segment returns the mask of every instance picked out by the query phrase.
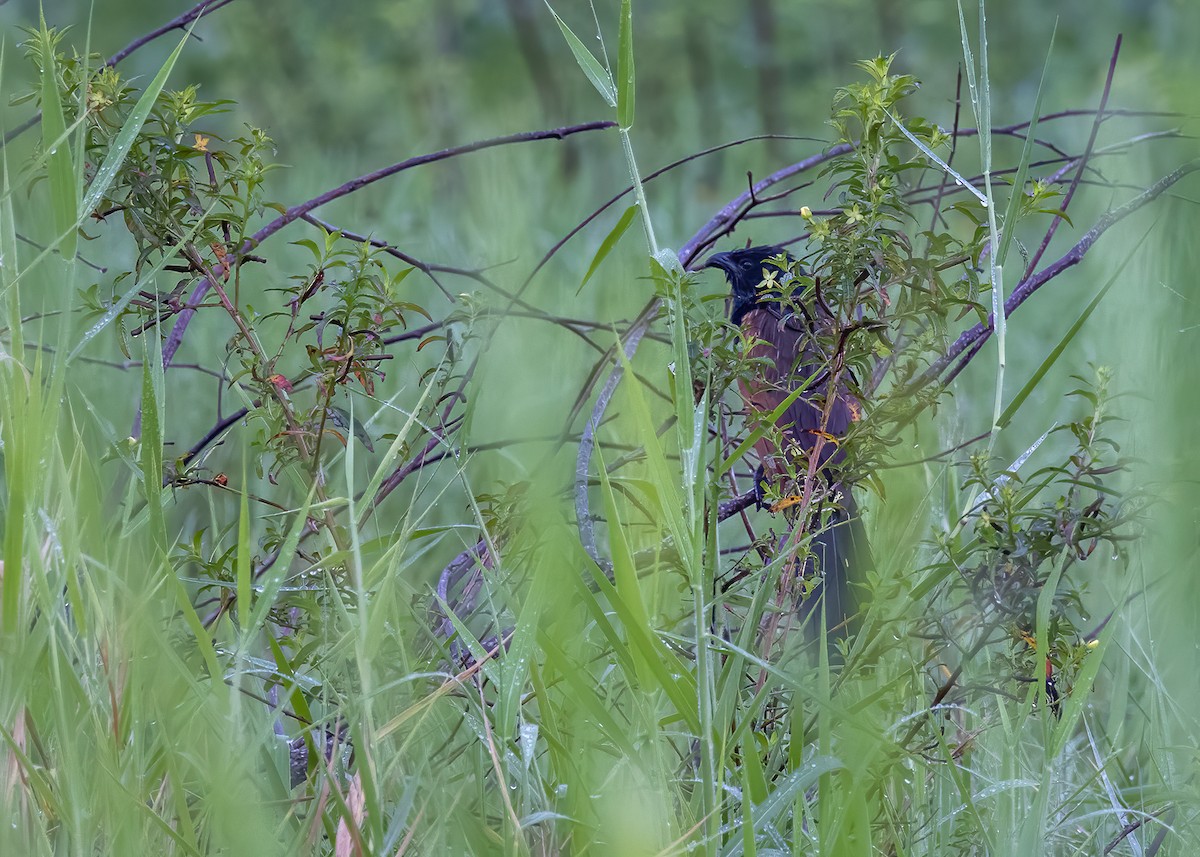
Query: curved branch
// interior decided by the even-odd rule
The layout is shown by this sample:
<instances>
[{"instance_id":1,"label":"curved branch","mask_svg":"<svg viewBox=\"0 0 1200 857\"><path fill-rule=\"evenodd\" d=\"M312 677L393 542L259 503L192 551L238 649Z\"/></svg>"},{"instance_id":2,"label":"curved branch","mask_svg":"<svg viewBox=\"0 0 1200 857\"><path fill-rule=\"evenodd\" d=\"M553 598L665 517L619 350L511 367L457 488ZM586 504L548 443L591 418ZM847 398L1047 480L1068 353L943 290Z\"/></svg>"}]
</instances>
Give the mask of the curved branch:
<instances>
[{"instance_id":1,"label":"curved branch","mask_svg":"<svg viewBox=\"0 0 1200 857\"><path fill-rule=\"evenodd\" d=\"M481 150L504 145L546 139L562 139L577 133L615 127L617 123L605 120L539 131L525 132L491 138L414 157L360 176L293 207L248 237L236 254L242 257L267 238L319 207L405 170ZM163 347L164 370L168 366L181 344L185 332L195 311L190 309L180 313ZM188 302L195 305L202 301L208 290L207 282L200 281ZM214 275L219 276L225 271L224 266L218 265L214 270Z\"/></svg>"},{"instance_id":2,"label":"curved branch","mask_svg":"<svg viewBox=\"0 0 1200 857\"><path fill-rule=\"evenodd\" d=\"M234 0L203 0L188 11L133 41L105 61L105 65L111 68L148 43L173 30L185 28L194 21L217 10ZM43 114L39 109L29 118L4 136L3 145L7 145L11 141L39 123Z\"/></svg>"},{"instance_id":3,"label":"curved branch","mask_svg":"<svg viewBox=\"0 0 1200 857\"><path fill-rule=\"evenodd\" d=\"M106 66L114 66L148 43L173 30L179 30L186 29L193 21L210 14L234 1L232 0L203 0L191 9L168 22L131 42L124 48L112 55L106 62Z\"/></svg>"},{"instance_id":4,"label":"curved branch","mask_svg":"<svg viewBox=\"0 0 1200 857\"><path fill-rule=\"evenodd\" d=\"M257 246L264 240L314 209L359 190L380 180L412 168L499 146L548 139L561 140L578 133L617 127L617 123L609 120L603 120L539 131L522 132L495 137L416 156L360 176L293 207L249 237L239 252L245 253Z\"/></svg>"},{"instance_id":5,"label":"curved branch","mask_svg":"<svg viewBox=\"0 0 1200 857\"><path fill-rule=\"evenodd\" d=\"M1079 165L1061 203L1059 211L1065 213L1083 178L1089 160L1094 150L1103 116L1110 95L1123 36L1117 35L1100 101L1085 149L1079 161ZM1062 218L1054 217L1051 221L1042 241L1026 267L1025 276L1027 279L1035 270L1057 230Z\"/></svg>"},{"instance_id":6,"label":"curved branch","mask_svg":"<svg viewBox=\"0 0 1200 857\"><path fill-rule=\"evenodd\" d=\"M731 223L736 223L743 208L764 190L792 176L806 171L853 150L853 145L843 142L819 154L787 166L752 185L724 206L681 247L678 254L681 263L688 268L702 249L710 244L714 236Z\"/></svg>"},{"instance_id":7,"label":"curved branch","mask_svg":"<svg viewBox=\"0 0 1200 857\"><path fill-rule=\"evenodd\" d=\"M1006 319L1038 289L1057 276L1080 262L1096 240L1115 224L1153 200L1187 175L1200 169L1200 158L1181 166L1120 207L1109 210L1097 220L1095 224L1068 252L1036 274L1022 280L1005 302L1004 312ZM937 379L955 359L969 349L982 345L990 336L994 327L994 317L990 313L987 323L979 323L959 336L950 349L909 386L909 391L914 391ZM965 367L965 361L955 368L955 376Z\"/></svg>"},{"instance_id":8,"label":"curved branch","mask_svg":"<svg viewBox=\"0 0 1200 857\"><path fill-rule=\"evenodd\" d=\"M596 545L595 536L590 510L588 483L591 456L595 445L595 435L608 405L624 372L624 362L617 362L598 398L580 439L576 463L575 496L577 527L582 545L590 557L604 570L610 566L600 555ZM652 301L630 327L624 338L625 361L631 361L651 321L657 313L658 301Z\"/></svg>"},{"instance_id":9,"label":"curved branch","mask_svg":"<svg viewBox=\"0 0 1200 857\"><path fill-rule=\"evenodd\" d=\"M634 186L630 185L612 197L591 213L569 231L548 250L535 266L516 293L519 297L544 266L572 239L604 212L621 199L633 192ZM813 138L799 136L763 134L742 138L708 148L676 160L645 175L642 180L644 185L668 172L693 161L724 150L756 141L777 139L819 141Z\"/></svg>"}]
</instances>

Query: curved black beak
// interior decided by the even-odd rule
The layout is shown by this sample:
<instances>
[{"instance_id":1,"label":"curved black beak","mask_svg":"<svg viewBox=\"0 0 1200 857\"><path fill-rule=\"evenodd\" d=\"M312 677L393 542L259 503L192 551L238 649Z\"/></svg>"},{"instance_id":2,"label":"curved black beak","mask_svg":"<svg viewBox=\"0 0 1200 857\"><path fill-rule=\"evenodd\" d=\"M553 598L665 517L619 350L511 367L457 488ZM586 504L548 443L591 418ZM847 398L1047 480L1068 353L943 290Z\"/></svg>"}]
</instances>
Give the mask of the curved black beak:
<instances>
[{"instance_id":1,"label":"curved black beak","mask_svg":"<svg viewBox=\"0 0 1200 857\"><path fill-rule=\"evenodd\" d=\"M719 268L729 276L737 265L731 257L731 252L720 252L709 255L702 268Z\"/></svg>"}]
</instances>

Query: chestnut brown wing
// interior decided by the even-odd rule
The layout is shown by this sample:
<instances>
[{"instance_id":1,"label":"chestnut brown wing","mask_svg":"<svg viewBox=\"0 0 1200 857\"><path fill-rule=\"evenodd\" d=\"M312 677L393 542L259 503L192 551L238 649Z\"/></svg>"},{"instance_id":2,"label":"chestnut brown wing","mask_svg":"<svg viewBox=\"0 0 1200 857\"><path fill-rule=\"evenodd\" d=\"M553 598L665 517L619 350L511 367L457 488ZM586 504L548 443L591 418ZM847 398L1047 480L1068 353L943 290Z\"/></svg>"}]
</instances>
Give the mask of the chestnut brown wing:
<instances>
[{"instance_id":1,"label":"chestnut brown wing","mask_svg":"<svg viewBox=\"0 0 1200 857\"><path fill-rule=\"evenodd\" d=\"M828 419L824 421L824 398L828 389L828 380L822 377L824 368L808 348L808 332L796 317L781 318L769 309L756 308L743 315L741 326L744 332L759 341L748 352L752 358L767 358L755 368L751 377L739 382L743 398L751 408L760 413L772 413L800 384L808 382L811 386L795 400L776 423L803 450L812 451L820 432L837 437L844 435L852 422L851 398L844 388L838 388ZM769 438L764 438L756 446L767 470L772 471L767 461L778 454ZM823 446L822 457L827 461L838 458L837 444L827 441Z\"/></svg>"},{"instance_id":2,"label":"chestnut brown wing","mask_svg":"<svg viewBox=\"0 0 1200 857\"><path fill-rule=\"evenodd\" d=\"M740 319L743 332L759 341L749 350L749 357L762 358L749 377L738 381L747 408L758 413L772 413L798 385L808 382L809 386L776 422L801 449L812 452L821 431L838 439L850 429L856 402L843 385L839 385L826 421L823 411L829 386L825 363L810 346L809 331L799 316L782 319L769 308L753 308ZM856 613L856 601L848 582L853 571L871 565L870 553L851 491L847 488L838 494L838 507L810 543L810 555L823 578L819 598L807 598L801 608L801 616L819 615L823 608L828 628L844 627L843 622ZM779 477L784 469L780 451L771 437L761 438L755 445L767 478ZM838 461L842 454L837 444L828 439L822 447L823 464Z\"/></svg>"}]
</instances>

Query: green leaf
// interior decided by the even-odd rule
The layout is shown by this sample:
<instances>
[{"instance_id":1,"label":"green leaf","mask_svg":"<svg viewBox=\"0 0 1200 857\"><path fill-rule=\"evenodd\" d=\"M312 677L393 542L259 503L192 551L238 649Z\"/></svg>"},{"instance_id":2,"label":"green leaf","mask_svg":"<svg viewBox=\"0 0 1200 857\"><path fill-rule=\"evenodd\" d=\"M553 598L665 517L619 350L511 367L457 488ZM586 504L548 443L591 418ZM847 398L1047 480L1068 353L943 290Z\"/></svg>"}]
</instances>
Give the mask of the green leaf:
<instances>
[{"instance_id":1,"label":"green leaf","mask_svg":"<svg viewBox=\"0 0 1200 857\"><path fill-rule=\"evenodd\" d=\"M758 428L748 434L742 442L717 468L715 476L720 477L736 464L747 451L768 431L796 400L801 395L808 390L808 380L793 390L762 422Z\"/></svg>"},{"instance_id":2,"label":"green leaf","mask_svg":"<svg viewBox=\"0 0 1200 857\"><path fill-rule=\"evenodd\" d=\"M305 238L290 242L294 246L298 246L306 248L313 254L315 263L319 266L322 260L322 252L314 240Z\"/></svg>"},{"instance_id":3,"label":"green leaf","mask_svg":"<svg viewBox=\"0 0 1200 857\"><path fill-rule=\"evenodd\" d=\"M136 138L152 109L186 43L191 36L192 27L189 27L180 42L144 91L111 145L103 163L99 167L80 207L81 214L84 218L96 208L116 177Z\"/></svg>"},{"instance_id":4,"label":"green leaf","mask_svg":"<svg viewBox=\"0 0 1200 857\"><path fill-rule=\"evenodd\" d=\"M263 581L263 585L249 619L243 623L242 631L244 639L263 623L269 610L274 604L279 591L285 579L308 521L308 514L316 488L315 481L310 487L306 500L300 509L296 511L292 526L269 572ZM248 494L243 490L243 503ZM239 602L242 594L239 590Z\"/></svg>"},{"instance_id":5,"label":"green leaf","mask_svg":"<svg viewBox=\"0 0 1200 857\"><path fill-rule=\"evenodd\" d=\"M811 787L821 776L844 767L841 761L829 755L820 755L812 758L802 766L778 782L775 789L768 798L755 806L752 814L753 824L756 829L763 830L774 820L775 816L786 813L792 801ZM744 853L744 839L731 839L722 851L722 857L738 857Z\"/></svg>"},{"instance_id":6,"label":"green leaf","mask_svg":"<svg viewBox=\"0 0 1200 857\"><path fill-rule=\"evenodd\" d=\"M350 431L362 444L368 452L374 452L373 439L364 425L345 410L337 407L329 407L329 421L337 428Z\"/></svg>"},{"instance_id":7,"label":"green leaf","mask_svg":"<svg viewBox=\"0 0 1200 857\"><path fill-rule=\"evenodd\" d=\"M113 303L100 319L87 330L66 358L68 363L74 360L91 340L97 336L113 322L125 309L133 298L144 288L146 283L154 278L157 273L176 260L178 250L193 240L199 231L202 220L197 220L182 239L174 245L170 252L165 253L153 266L139 275L131 286L118 300ZM219 203L215 200L209 210L210 213Z\"/></svg>"},{"instance_id":8,"label":"green leaf","mask_svg":"<svg viewBox=\"0 0 1200 857\"><path fill-rule=\"evenodd\" d=\"M653 628L640 621L614 585L593 565L595 584L624 629L625 639L621 639L614 628L608 625L597 599L589 598L584 603L585 608L593 612L592 618L606 635L614 649L621 649L621 661L631 687L644 679L650 681L639 688L648 694L660 689L671 702L674 712L693 732L700 732L697 701L697 688L694 675L660 639Z\"/></svg>"},{"instance_id":9,"label":"green leaf","mask_svg":"<svg viewBox=\"0 0 1200 857\"><path fill-rule=\"evenodd\" d=\"M617 103L618 123L624 130L633 126L635 111L635 84L631 0L623 0L621 8L619 38L617 81L618 87Z\"/></svg>"},{"instance_id":10,"label":"green leaf","mask_svg":"<svg viewBox=\"0 0 1200 857\"><path fill-rule=\"evenodd\" d=\"M1060 758L1069 740L1078 735L1079 723L1086 709L1092 705L1093 698L1088 692L1095 684L1099 671L1105 660L1105 655L1119 626L1119 622L1109 622L1103 628L1096 639L1090 642L1089 648L1093 649L1085 659L1082 668L1075 677L1075 691L1068 695L1062 710L1062 715L1055 728L1050 746L1047 751L1051 758Z\"/></svg>"},{"instance_id":11,"label":"green leaf","mask_svg":"<svg viewBox=\"0 0 1200 857\"><path fill-rule=\"evenodd\" d=\"M547 7L553 16L575 58L581 69L610 107L617 107L617 92L610 73L593 55L564 22L547 1Z\"/></svg>"},{"instance_id":12,"label":"green leaf","mask_svg":"<svg viewBox=\"0 0 1200 857\"><path fill-rule=\"evenodd\" d=\"M575 295L580 294L587 283L603 261L619 241L632 223L638 209L638 205L632 205L626 209L616 224L600 245Z\"/></svg>"},{"instance_id":13,"label":"green leaf","mask_svg":"<svg viewBox=\"0 0 1200 857\"><path fill-rule=\"evenodd\" d=\"M43 59L41 79L42 117L42 142L48 158L47 168L50 190L51 212L56 233L61 236L60 251L65 259L73 259L76 251L77 206L76 177L69 143L64 139L66 132L66 120L61 103L54 44L43 18L39 35L40 49Z\"/></svg>"},{"instance_id":14,"label":"green leaf","mask_svg":"<svg viewBox=\"0 0 1200 857\"><path fill-rule=\"evenodd\" d=\"M902 122L888 110L883 108L884 112L902 134L928 158L940 168L954 179L956 184L973 194L986 208L989 204L986 196L974 187L969 180L955 170L906 128Z\"/></svg>"},{"instance_id":15,"label":"green leaf","mask_svg":"<svg viewBox=\"0 0 1200 857\"><path fill-rule=\"evenodd\" d=\"M1073 227L1073 223L1069 215L1064 211L1057 209L1034 209L1038 213L1049 215L1060 218L1066 222L1069 226Z\"/></svg>"},{"instance_id":16,"label":"green leaf","mask_svg":"<svg viewBox=\"0 0 1200 857\"><path fill-rule=\"evenodd\" d=\"M244 641L250 634L251 592L253 565L251 553L249 494L245 487L247 482L247 470L244 450L238 520L238 538L235 565L237 604L237 618Z\"/></svg>"},{"instance_id":17,"label":"green leaf","mask_svg":"<svg viewBox=\"0 0 1200 857\"><path fill-rule=\"evenodd\" d=\"M163 427L160 420L164 395L164 374L160 341L157 336L142 337L143 380L141 402L142 410L141 463L148 518L152 537L161 554L166 556L168 547L167 533L163 508Z\"/></svg>"}]
</instances>

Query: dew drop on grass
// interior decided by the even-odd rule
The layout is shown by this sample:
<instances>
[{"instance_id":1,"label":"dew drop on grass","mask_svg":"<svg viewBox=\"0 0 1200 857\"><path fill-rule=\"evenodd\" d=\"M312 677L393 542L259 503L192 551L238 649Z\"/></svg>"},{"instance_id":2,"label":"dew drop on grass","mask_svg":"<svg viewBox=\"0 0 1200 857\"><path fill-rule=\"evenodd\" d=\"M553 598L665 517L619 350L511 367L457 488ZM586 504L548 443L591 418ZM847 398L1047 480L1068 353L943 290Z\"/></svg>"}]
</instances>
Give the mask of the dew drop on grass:
<instances>
[{"instance_id":1,"label":"dew drop on grass","mask_svg":"<svg viewBox=\"0 0 1200 857\"><path fill-rule=\"evenodd\" d=\"M538 734L538 728L537 724L521 724L520 728L520 743L522 755L526 761L531 760L534 756Z\"/></svg>"}]
</instances>

